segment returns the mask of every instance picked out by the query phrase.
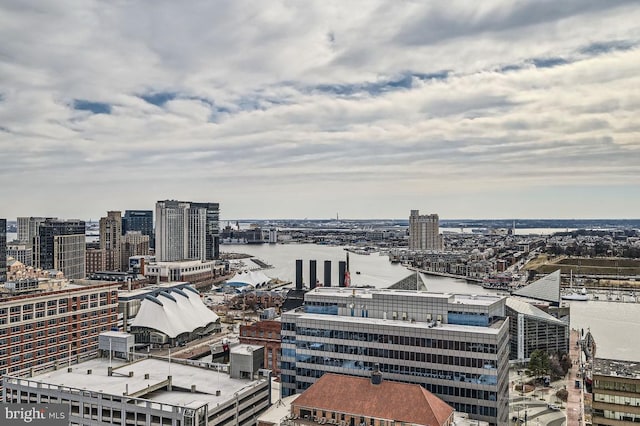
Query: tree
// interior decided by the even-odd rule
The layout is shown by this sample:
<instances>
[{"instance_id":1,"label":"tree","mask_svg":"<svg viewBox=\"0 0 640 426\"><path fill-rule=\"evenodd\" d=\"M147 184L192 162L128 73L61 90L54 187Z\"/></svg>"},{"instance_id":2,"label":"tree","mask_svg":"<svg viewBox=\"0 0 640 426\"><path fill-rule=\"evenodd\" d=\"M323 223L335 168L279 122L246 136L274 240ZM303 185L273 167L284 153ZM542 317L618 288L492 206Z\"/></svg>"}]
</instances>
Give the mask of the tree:
<instances>
[{"instance_id":1,"label":"tree","mask_svg":"<svg viewBox=\"0 0 640 426\"><path fill-rule=\"evenodd\" d=\"M531 355L528 368L536 378L548 374L550 370L550 361L549 356L547 353L540 350L535 350Z\"/></svg>"},{"instance_id":2,"label":"tree","mask_svg":"<svg viewBox=\"0 0 640 426\"><path fill-rule=\"evenodd\" d=\"M556 392L556 397L562 401L566 402L568 398L568 391L565 389L561 389Z\"/></svg>"}]
</instances>

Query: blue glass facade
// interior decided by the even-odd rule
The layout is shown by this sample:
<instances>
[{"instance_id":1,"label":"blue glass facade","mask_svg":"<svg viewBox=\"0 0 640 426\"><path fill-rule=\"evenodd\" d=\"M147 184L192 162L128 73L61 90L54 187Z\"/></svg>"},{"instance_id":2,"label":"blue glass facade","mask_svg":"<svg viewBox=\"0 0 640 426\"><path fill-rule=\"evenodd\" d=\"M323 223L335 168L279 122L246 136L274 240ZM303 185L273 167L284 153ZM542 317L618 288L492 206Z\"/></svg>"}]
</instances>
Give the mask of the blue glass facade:
<instances>
[{"instance_id":1,"label":"blue glass facade","mask_svg":"<svg viewBox=\"0 0 640 426\"><path fill-rule=\"evenodd\" d=\"M490 326L489 317L484 314L465 312L448 312L448 323L451 324L461 325L478 326L486 326L484 327Z\"/></svg>"}]
</instances>

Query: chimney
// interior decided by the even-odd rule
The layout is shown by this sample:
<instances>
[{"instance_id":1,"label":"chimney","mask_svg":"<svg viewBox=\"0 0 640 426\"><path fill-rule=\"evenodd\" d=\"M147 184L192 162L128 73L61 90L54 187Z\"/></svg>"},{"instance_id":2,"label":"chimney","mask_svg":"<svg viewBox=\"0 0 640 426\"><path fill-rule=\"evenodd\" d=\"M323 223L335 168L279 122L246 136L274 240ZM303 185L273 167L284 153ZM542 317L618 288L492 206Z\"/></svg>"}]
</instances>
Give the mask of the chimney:
<instances>
[{"instance_id":1,"label":"chimney","mask_svg":"<svg viewBox=\"0 0 640 426\"><path fill-rule=\"evenodd\" d=\"M309 283L310 289L314 289L316 286L317 278L316 274L317 274L316 260L310 260L309 263L310 270L309 273Z\"/></svg>"},{"instance_id":2,"label":"chimney","mask_svg":"<svg viewBox=\"0 0 640 426\"><path fill-rule=\"evenodd\" d=\"M377 364L374 364L374 369L371 376L371 383L374 385L380 385L382 382L382 375L379 369L379 364L375 363Z\"/></svg>"},{"instance_id":3,"label":"chimney","mask_svg":"<svg viewBox=\"0 0 640 426\"><path fill-rule=\"evenodd\" d=\"M338 275L339 287L345 287L345 282L346 262L344 261L339 261L339 268Z\"/></svg>"},{"instance_id":4,"label":"chimney","mask_svg":"<svg viewBox=\"0 0 640 426\"><path fill-rule=\"evenodd\" d=\"M295 286L296 290L302 290L303 280L303 270L302 272L303 263L302 259L298 259L297 261L296 259L296 282Z\"/></svg>"},{"instance_id":5,"label":"chimney","mask_svg":"<svg viewBox=\"0 0 640 426\"><path fill-rule=\"evenodd\" d=\"M331 261L329 260L325 260L324 263L324 286L327 287L331 287Z\"/></svg>"}]
</instances>

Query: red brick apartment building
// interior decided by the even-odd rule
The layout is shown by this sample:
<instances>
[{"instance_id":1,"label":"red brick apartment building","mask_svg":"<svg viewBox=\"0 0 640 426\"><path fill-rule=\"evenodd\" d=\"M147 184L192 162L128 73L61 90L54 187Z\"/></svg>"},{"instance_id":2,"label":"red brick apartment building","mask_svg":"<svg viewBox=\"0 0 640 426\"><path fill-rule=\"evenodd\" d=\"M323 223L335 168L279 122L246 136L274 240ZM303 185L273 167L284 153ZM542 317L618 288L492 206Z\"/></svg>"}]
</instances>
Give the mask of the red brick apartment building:
<instances>
[{"instance_id":1,"label":"red brick apartment building","mask_svg":"<svg viewBox=\"0 0 640 426\"><path fill-rule=\"evenodd\" d=\"M240 335L239 339L240 343L263 346L265 348L264 355L264 368L272 370L274 376L280 376L281 325L281 321L269 320L265 320L249 325L240 325Z\"/></svg>"},{"instance_id":2,"label":"red brick apartment building","mask_svg":"<svg viewBox=\"0 0 640 426\"><path fill-rule=\"evenodd\" d=\"M76 280L72 283L38 284L36 281L26 288L0 293L0 376L7 374L17 375L27 372L31 369L38 370L62 361L76 360L98 351L98 335L117 326L118 290L119 283Z\"/></svg>"}]
</instances>

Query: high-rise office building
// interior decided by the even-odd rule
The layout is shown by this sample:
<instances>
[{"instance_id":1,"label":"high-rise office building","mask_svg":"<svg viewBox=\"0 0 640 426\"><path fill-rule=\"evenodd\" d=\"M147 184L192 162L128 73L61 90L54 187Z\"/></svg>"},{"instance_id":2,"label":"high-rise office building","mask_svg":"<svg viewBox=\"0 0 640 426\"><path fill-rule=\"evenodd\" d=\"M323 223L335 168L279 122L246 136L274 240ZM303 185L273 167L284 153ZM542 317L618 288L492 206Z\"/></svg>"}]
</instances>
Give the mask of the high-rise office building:
<instances>
[{"instance_id":1,"label":"high-rise office building","mask_svg":"<svg viewBox=\"0 0 640 426\"><path fill-rule=\"evenodd\" d=\"M126 210L122 222L122 234L124 235L129 231L138 231L143 235L149 236L150 249L155 247L155 239L153 221L153 210Z\"/></svg>"},{"instance_id":2,"label":"high-rise office building","mask_svg":"<svg viewBox=\"0 0 640 426\"><path fill-rule=\"evenodd\" d=\"M306 293L303 307L282 314L281 372L282 396L287 396L304 391L326 372L330 372L369 377L376 363L387 380L420 384L459 411L467 413L473 418L497 425L508 425L509 322L505 315L505 297L489 295L479 296L430 293L410 290L393 290L318 288Z\"/></svg>"},{"instance_id":3,"label":"high-rise office building","mask_svg":"<svg viewBox=\"0 0 640 426\"><path fill-rule=\"evenodd\" d=\"M219 254L219 203L199 203L170 200L156 202L156 257L158 261L205 260L212 260L218 258Z\"/></svg>"},{"instance_id":4,"label":"high-rise office building","mask_svg":"<svg viewBox=\"0 0 640 426\"><path fill-rule=\"evenodd\" d=\"M411 210L409 221L409 249L414 250L443 250L443 241L441 236L439 233L439 218L437 214L424 215L420 215L418 210Z\"/></svg>"},{"instance_id":5,"label":"high-rise office building","mask_svg":"<svg viewBox=\"0 0 640 426\"><path fill-rule=\"evenodd\" d=\"M62 272L66 278L73 279L85 278L85 255L86 249L85 222L80 220L63 220L47 218L38 228L38 234L35 238L34 252L34 267L44 269L54 269Z\"/></svg>"},{"instance_id":6,"label":"high-rise office building","mask_svg":"<svg viewBox=\"0 0 640 426\"><path fill-rule=\"evenodd\" d=\"M40 217L17 217L17 240L22 243L32 246L34 243L34 239L38 234L38 229L41 223L42 223L48 218Z\"/></svg>"},{"instance_id":7,"label":"high-rise office building","mask_svg":"<svg viewBox=\"0 0 640 426\"><path fill-rule=\"evenodd\" d=\"M7 277L6 261L7 257L6 230L6 219L0 219L0 283L5 282Z\"/></svg>"},{"instance_id":8,"label":"high-rise office building","mask_svg":"<svg viewBox=\"0 0 640 426\"><path fill-rule=\"evenodd\" d=\"M109 271L121 271L121 247L122 225L121 211L108 211L106 217L102 217L99 222L100 232L100 249L104 250L105 262L105 268Z\"/></svg>"}]
</instances>

